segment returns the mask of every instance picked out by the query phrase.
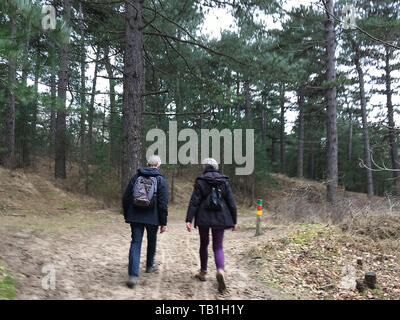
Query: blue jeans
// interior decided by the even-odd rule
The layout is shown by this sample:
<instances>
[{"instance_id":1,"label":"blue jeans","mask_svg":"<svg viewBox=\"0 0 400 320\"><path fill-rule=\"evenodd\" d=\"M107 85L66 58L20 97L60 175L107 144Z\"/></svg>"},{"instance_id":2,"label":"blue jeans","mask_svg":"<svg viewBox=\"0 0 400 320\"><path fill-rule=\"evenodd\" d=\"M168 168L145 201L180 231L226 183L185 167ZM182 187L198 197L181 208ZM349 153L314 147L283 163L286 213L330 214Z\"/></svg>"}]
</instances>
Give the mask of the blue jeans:
<instances>
[{"instance_id":1,"label":"blue jeans","mask_svg":"<svg viewBox=\"0 0 400 320\"><path fill-rule=\"evenodd\" d=\"M141 253L142 240L144 232L146 228L148 245L147 246L147 256L146 267L151 267L154 263L154 258L156 251L156 246L158 226L149 224L137 223L130 223L131 227L132 237L130 249L129 254L129 261L128 270L129 276L138 276L139 274L140 259Z\"/></svg>"}]
</instances>

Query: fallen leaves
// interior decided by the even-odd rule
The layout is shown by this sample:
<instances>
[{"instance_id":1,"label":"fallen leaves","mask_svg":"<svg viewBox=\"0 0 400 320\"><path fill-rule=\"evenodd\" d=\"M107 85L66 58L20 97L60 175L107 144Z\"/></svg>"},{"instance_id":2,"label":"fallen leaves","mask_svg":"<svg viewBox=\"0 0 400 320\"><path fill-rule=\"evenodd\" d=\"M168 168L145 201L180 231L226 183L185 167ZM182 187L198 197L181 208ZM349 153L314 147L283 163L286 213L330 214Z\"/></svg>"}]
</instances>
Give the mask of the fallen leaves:
<instances>
[{"instance_id":1,"label":"fallen leaves","mask_svg":"<svg viewBox=\"0 0 400 320\"><path fill-rule=\"evenodd\" d=\"M400 299L400 288L399 257L397 252L388 252L376 242L367 237L357 236L351 236L334 227L316 224L302 224L293 232L284 238L273 240L264 245L252 250L252 256L257 258L256 262L260 269L259 275L267 283L271 283L279 287L283 293L297 299L325 299L348 300L389 299ZM356 279L364 279L365 272L375 272L377 276L377 288L373 290L367 289L360 293L356 288Z\"/></svg>"}]
</instances>

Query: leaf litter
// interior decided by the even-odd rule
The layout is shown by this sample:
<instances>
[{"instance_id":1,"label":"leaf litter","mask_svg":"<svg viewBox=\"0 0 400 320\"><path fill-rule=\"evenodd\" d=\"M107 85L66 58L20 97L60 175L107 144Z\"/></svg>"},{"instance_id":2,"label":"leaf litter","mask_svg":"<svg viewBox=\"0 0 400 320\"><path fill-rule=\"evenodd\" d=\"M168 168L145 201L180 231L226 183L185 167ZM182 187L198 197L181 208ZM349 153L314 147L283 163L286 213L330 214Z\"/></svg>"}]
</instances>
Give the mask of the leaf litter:
<instances>
[{"instance_id":1,"label":"leaf litter","mask_svg":"<svg viewBox=\"0 0 400 320\"><path fill-rule=\"evenodd\" d=\"M325 300L368 300L372 299L383 300L400 299L400 287L399 256L398 251L391 250L390 246L365 236L356 236L342 232L338 227L319 224L300 224L295 230L284 237L272 240L251 250L251 255L258 267L258 276L264 283L279 289L287 298L306 300L312 299ZM363 280L366 272L375 272L377 276L377 287L373 289L366 289L360 293L356 288L356 280ZM399 241L395 239L391 241Z\"/></svg>"}]
</instances>

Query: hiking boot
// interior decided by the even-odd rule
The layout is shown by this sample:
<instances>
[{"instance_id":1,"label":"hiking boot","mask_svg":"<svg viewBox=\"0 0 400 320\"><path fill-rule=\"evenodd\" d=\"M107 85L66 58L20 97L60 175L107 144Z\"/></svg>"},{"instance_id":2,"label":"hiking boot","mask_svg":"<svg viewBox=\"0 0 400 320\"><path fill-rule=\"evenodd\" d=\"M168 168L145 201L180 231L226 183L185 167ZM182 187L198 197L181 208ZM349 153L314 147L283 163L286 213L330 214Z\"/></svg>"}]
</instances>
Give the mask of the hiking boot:
<instances>
[{"instance_id":1,"label":"hiking boot","mask_svg":"<svg viewBox=\"0 0 400 320\"><path fill-rule=\"evenodd\" d=\"M195 275L195 278L201 281L206 281L206 277L207 273L206 271L201 271Z\"/></svg>"},{"instance_id":2,"label":"hiking boot","mask_svg":"<svg viewBox=\"0 0 400 320\"><path fill-rule=\"evenodd\" d=\"M154 263L152 266L148 267L146 267L146 273L151 273L155 272L159 270L159 265Z\"/></svg>"},{"instance_id":3,"label":"hiking boot","mask_svg":"<svg viewBox=\"0 0 400 320\"><path fill-rule=\"evenodd\" d=\"M137 281L137 277L135 276L129 276L129 278L127 282L126 281L126 285L130 288L132 288L136 285Z\"/></svg>"},{"instance_id":4,"label":"hiking boot","mask_svg":"<svg viewBox=\"0 0 400 320\"><path fill-rule=\"evenodd\" d=\"M218 284L218 290L221 294L222 293L226 290L225 278L224 271L222 269L218 269L216 276L216 277Z\"/></svg>"}]
</instances>

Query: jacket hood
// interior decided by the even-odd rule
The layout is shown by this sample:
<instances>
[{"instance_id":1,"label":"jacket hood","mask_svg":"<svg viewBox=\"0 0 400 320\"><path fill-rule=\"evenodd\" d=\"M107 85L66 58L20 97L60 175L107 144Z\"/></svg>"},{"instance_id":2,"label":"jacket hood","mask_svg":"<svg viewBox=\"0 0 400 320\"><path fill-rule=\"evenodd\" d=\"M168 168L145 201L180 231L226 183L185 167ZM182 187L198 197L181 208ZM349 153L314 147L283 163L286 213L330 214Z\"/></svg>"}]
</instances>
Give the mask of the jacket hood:
<instances>
[{"instance_id":1,"label":"jacket hood","mask_svg":"<svg viewBox=\"0 0 400 320\"><path fill-rule=\"evenodd\" d=\"M139 169L138 170L138 174L144 176L156 176L161 175L160 171L156 168L150 167L144 167Z\"/></svg>"},{"instance_id":2,"label":"jacket hood","mask_svg":"<svg viewBox=\"0 0 400 320\"><path fill-rule=\"evenodd\" d=\"M216 183L216 184L221 183L225 183L225 181L229 180L229 178L218 171L214 169L207 169L196 179L199 179L204 180L211 184Z\"/></svg>"}]
</instances>

